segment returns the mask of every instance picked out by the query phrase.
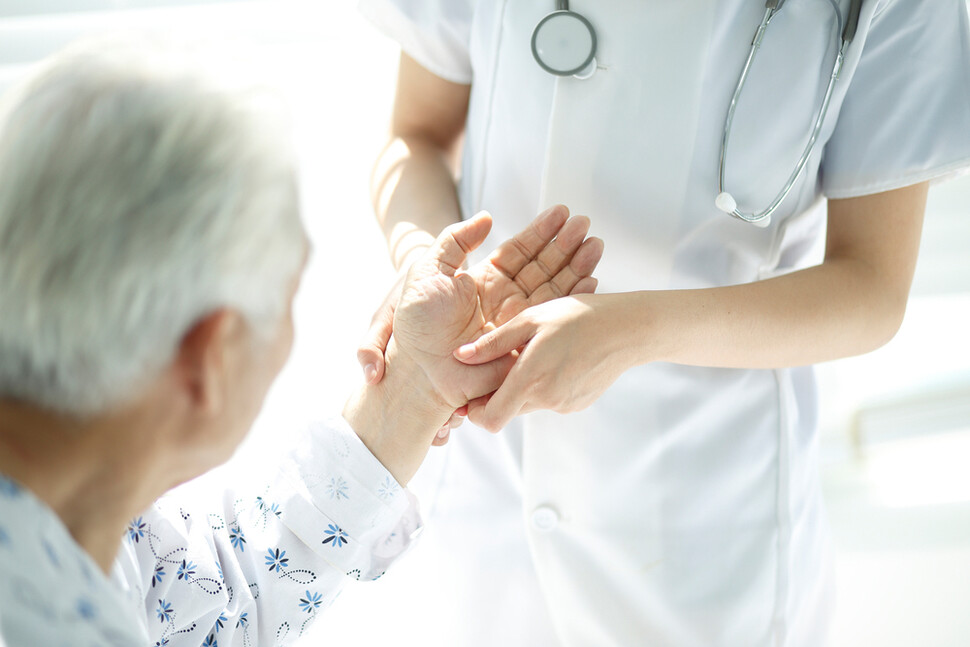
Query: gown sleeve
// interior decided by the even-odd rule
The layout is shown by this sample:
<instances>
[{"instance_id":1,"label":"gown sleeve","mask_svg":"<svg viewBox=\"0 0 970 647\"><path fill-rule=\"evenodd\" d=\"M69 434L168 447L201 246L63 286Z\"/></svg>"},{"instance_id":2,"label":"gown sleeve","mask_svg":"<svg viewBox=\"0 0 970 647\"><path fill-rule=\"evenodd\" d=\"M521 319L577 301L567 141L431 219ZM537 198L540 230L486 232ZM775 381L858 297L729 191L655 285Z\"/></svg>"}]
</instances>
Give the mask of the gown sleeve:
<instances>
[{"instance_id":1,"label":"gown sleeve","mask_svg":"<svg viewBox=\"0 0 970 647\"><path fill-rule=\"evenodd\" d=\"M408 547L421 525L413 495L398 484L342 418L312 427L269 484L229 491L217 502L187 500L176 493L162 498L143 515L130 522L112 577L142 606L152 644L173 647L218 647L292 644L334 600L347 579L374 580Z\"/></svg>"},{"instance_id":2,"label":"gown sleeve","mask_svg":"<svg viewBox=\"0 0 970 647\"><path fill-rule=\"evenodd\" d=\"M845 198L881 192L947 176L970 165L970 33L966 0L938 0L928 1L890 0L877 9L869 29L858 66L852 78L832 136L826 146L822 162L822 189L827 198Z\"/></svg>"},{"instance_id":3,"label":"gown sleeve","mask_svg":"<svg viewBox=\"0 0 970 647\"><path fill-rule=\"evenodd\" d=\"M358 6L362 14L386 35L399 43L403 51L429 71L445 80L460 84L471 84L473 73L469 51L472 20L474 16L474 0L359 0Z\"/></svg>"}]
</instances>

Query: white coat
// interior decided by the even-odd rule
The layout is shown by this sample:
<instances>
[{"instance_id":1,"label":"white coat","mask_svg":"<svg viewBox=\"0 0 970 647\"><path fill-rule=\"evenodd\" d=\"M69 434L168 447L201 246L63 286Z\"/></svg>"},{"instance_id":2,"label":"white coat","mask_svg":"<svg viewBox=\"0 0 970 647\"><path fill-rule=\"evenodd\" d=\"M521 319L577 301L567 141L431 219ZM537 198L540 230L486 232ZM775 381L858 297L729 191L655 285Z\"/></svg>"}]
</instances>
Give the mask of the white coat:
<instances>
[{"instance_id":1,"label":"white coat","mask_svg":"<svg viewBox=\"0 0 970 647\"><path fill-rule=\"evenodd\" d=\"M765 230L735 220L715 209L719 149L725 113L765 4L754 0L573 0L570 8L585 15L597 30L599 70L588 80L552 77L536 64L529 49L532 29L556 4L550 0L362 0L362 11L425 68L448 80L472 85L459 196L465 216L486 208L496 219L488 249L520 229L542 208L560 202L592 219L591 233L605 240L605 256L598 270L601 292L708 287L756 281L818 263L824 240L825 200L875 193L932 179L970 165L970 39L964 0L867 0L818 145L799 181ZM418 632L424 645L555 645L721 647L822 645L834 600L830 548L817 466L816 393L811 369L733 370L654 363L627 372L590 409L574 414L536 413L515 421L498 439L474 428L455 431L423 544L412 557L442 596L412 601L406 626L394 624L393 636ZM737 111L728 162L727 184L743 210L760 211L774 197L793 168L807 139L837 52L834 12L828 0L789 0L771 23Z\"/></svg>"}]
</instances>

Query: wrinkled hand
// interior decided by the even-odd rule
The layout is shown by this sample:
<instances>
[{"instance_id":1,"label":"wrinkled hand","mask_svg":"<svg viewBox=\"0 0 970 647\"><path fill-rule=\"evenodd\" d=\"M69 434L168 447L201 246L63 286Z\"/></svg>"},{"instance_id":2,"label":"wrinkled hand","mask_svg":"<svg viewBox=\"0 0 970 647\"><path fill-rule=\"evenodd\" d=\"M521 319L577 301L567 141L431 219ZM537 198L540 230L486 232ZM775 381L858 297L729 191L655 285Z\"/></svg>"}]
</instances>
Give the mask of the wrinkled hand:
<instances>
[{"instance_id":1,"label":"wrinkled hand","mask_svg":"<svg viewBox=\"0 0 970 647\"><path fill-rule=\"evenodd\" d=\"M474 280L484 326L475 336L505 322L529 306L568 294L594 293L598 281L591 276L603 252L602 240L593 238L584 241L589 225L588 218L570 218L566 207L557 205L540 214L526 229L501 245L485 260L475 265L465 273ZM365 340L358 350L358 359L364 369L366 382L376 384L383 378L385 367L385 352L395 326L395 312L401 297L406 276L402 274L373 318ZM463 405L439 430L433 444L441 445L446 443L451 429L461 425L467 410ZM424 259L440 252L440 236L436 244L437 252L429 250ZM453 362L440 366L454 368Z\"/></svg>"},{"instance_id":2,"label":"wrinkled hand","mask_svg":"<svg viewBox=\"0 0 970 647\"><path fill-rule=\"evenodd\" d=\"M503 428L517 415L541 409L567 413L580 410L590 405L630 366L629 355L618 341L622 336L616 328L623 319L616 308L622 308L621 295L580 295L556 300L527 309L504 325L455 350L454 356L470 366L494 364L518 349L518 356L503 383L493 394L470 402L467 417L476 424L494 432Z\"/></svg>"},{"instance_id":3,"label":"wrinkled hand","mask_svg":"<svg viewBox=\"0 0 970 647\"><path fill-rule=\"evenodd\" d=\"M580 217L569 219L564 207L546 211L526 230L500 246L488 260L466 272L460 269L467 255L485 239L491 226L491 217L483 213L468 221L451 226L441 234L423 258L409 269L393 317L393 339L397 352L404 354L420 366L441 398L456 410L473 399L498 389L516 359L509 354L469 367L456 360L453 354L455 347L475 340L495 325L490 318L505 319L535 303L580 290L595 289L595 280L589 277L602 255L602 242L597 239L584 240L589 226L588 219Z\"/></svg>"},{"instance_id":4,"label":"wrinkled hand","mask_svg":"<svg viewBox=\"0 0 970 647\"><path fill-rule=\"evenodd\" d=\"M569 218L568 208L558 204L540 214L526 229L497 248L489 258L466 271L477 283L483 318L492 325L501 325L529 306L562 296L594 292L598 282L591 275L602 253L602 241L594 238L583 242L590 223L584 218ZM393 331L394 312L400 300L405 277L402 273L374 315L366 335L356 353L367 383L376 384L382 379L385 367L384 354Z\"/></svg>"}]
</instances>

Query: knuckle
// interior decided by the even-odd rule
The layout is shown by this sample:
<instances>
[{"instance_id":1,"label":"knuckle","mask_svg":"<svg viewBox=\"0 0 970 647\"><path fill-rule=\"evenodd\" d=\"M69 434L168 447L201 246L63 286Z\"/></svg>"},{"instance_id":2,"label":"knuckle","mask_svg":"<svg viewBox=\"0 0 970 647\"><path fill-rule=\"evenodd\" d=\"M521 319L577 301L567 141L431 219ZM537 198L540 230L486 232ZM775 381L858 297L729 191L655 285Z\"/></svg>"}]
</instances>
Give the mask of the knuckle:
<instances>
[{"instance_id":1,"label":"knuckle","mask_svg":"<svg viewBox=\"0 0 970 647\"><path fill-rule=\"evenodd\" d=\"M542 257L536 257L535 262L536 266L539 270L544 276L549 277L553 276L555 272Z\"/></svg>"},{"instance_id":2,"label":"knuckle","mask_svg":"<svg viewBox=\"0 0 970 647\"><path fill-rule=\"evenodd\" d=\"M510 239L511 247L524 258L528 258L532 255L527 245L522 242L520 241L518 235Z\"/></svg>"},{"instance_id":3,"label":"knuckle","mask_svg":"<svg viewBox=\"0 0 970 647\"><path fill-rule=\"evenodd\" d=\"M490 335L483 339L481 342L478 350L483 353L492 353L496 350L498 346L498 342L496 336Z\"/></svg>"}]
</instances>

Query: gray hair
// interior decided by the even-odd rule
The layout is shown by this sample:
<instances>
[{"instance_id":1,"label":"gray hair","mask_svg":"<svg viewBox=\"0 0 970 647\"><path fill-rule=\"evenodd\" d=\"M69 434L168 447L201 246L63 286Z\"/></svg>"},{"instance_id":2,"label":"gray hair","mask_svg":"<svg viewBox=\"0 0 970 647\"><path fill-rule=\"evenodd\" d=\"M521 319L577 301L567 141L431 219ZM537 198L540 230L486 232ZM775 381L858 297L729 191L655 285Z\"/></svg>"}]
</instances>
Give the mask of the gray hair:
<instances>
[{"instance_id":1,"label":"gray hair","mask_svg":"<svg viewBox=\"0 0 970 647\"><path fill-rule=\"evenodd\" d=\"M263 336L279 322L305 252L305 234L300 221L294 163L288 134L265 90L253 85L231 85L197 71L198 59L178 54L171 46L111 42L77 46L55 57L20 87L8 91L0 119L0 395L67 415L86 416L105 411L133 396L170 362L184 334L202 317L222 307L237 310Z\"/></svg>"}]
</instances>

